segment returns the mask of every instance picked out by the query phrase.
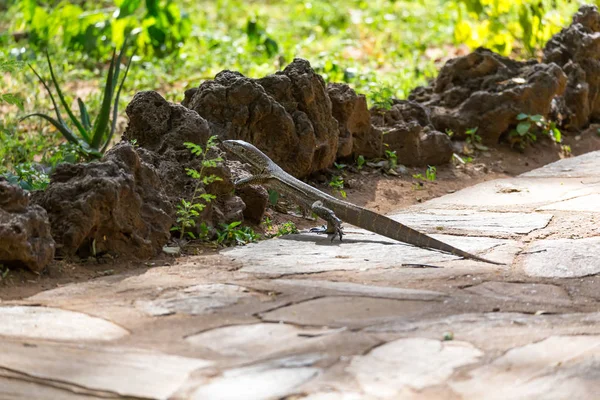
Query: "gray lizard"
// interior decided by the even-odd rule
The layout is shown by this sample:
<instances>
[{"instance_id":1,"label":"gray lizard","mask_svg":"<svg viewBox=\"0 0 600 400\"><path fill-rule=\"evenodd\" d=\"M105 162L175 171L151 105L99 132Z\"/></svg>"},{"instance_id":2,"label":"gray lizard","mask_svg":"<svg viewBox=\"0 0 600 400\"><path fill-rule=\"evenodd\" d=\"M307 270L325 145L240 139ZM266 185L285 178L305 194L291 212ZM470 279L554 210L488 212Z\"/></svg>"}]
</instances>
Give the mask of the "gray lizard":
<instances>
[{"instance_id":1,"label":"gray lizard","mask_svg":"<svg viewBox=\"0 0 600 400\"><path fill-rule=\"evenodd\" d=\"M331 196L295 178L287 173L256 147L249 143L239 140L226 140L222 142L225 148L244 162L249 163L258 173L254 175L235 182L236 187L252 184L260 184L268 187L291 198L299 204L309 209L327 222L327 229L313 231L324 232L338 236L342 239L343 232L341 227L342 221L401 242L424 248L432 249L449 253L457 256L493 264L504 265L466 252L429 236L382 215Z\"/></svg>"}]
</instances>

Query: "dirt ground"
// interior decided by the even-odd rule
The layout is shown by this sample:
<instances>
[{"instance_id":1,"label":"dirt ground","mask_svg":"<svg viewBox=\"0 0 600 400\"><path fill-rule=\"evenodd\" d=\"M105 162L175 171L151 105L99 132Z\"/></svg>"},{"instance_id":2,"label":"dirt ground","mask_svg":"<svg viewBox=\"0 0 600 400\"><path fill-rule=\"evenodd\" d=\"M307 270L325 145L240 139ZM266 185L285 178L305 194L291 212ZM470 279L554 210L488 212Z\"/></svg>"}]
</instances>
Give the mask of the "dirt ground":
<instances>
[{"instance_id":1,"label":"dirt ground","mask_svg":"<svg viewBox=\"0 0 600 400\"><path fill-rule=\"evenodd\" d=\"M385 175L379 170L366 167L360 172L352 168L344 168L344 178L347 200L355 204L386 214L404 209L418 203L456 191L486 181L511 177L553 162L565 156L557 145L546 140L539 142L522 152L516 151L506 144L500 144L496 147L473 155L473 161L465 164L453 163L437 166L437 175L435 181L425 181L412 177L416 174L425 175L425 168L408 168L406 173L396 176ZM184 259L177 260L170 256L162 255L152 260L137 262L115 259L57 260L48 267L44 273L38 275L26 270L11 270L3 277L0 273L0 301L18 299L31 296L39 292L74 282L81 282L104 276L146 269L150 267L171 265ZM597 130L599 126L593 126L580 134L563 137L564 144L570 146L573 156L600 149L600 136ZM306 229L321 224L311 219L300 217L297 213L285 214L269 209L266 216L270 218L274 227L288 221L294 222L299 229ZM339 197L327 184L328 179L336 172L332 170L309 182L320 189L331 193ZM191 253L208 255L216 253L218 249L211 245L193 246ZM264 233L265 226L254 226L257 232Z\"/></svg>"}]
</instances>

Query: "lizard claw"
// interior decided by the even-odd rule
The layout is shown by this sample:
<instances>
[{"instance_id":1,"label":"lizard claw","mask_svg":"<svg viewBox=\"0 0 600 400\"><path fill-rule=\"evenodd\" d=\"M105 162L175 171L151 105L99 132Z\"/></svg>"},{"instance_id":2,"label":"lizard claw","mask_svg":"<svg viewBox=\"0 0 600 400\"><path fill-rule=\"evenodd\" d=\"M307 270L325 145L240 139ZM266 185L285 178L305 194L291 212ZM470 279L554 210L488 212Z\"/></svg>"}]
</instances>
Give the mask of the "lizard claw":
<instances>
[{"instance_id":1,"label":"lizard claw","mask_svg":"<svg viewBox=\"0 0 600 400\"><path fill-rule=\"evenodd\" d=\"M334 230L333 232L329 231L325 225L324 225L320 227L311 228L308 232L320 234L325 234L332 235L331 239L332 243L338 235L341 242L344 234L341 225L341 223L335 225Z\"/></svg>"}]
</instances>

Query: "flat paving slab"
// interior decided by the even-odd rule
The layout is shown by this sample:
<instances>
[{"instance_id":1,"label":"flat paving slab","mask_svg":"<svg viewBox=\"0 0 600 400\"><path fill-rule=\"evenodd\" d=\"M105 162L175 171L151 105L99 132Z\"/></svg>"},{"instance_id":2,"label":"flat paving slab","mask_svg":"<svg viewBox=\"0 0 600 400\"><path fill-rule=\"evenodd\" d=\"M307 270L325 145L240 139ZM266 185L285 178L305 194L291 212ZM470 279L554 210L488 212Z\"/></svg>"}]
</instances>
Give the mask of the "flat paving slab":
<instances>
[{"instance_id":1,"label":"flat paving slab","mask_svg":"<svg viewBox=\"0 0 600 400\"><path fill-rule=\"evenodd\" d=\"M570 239L540 240L531 245L526 252L523 264L525 273L531 276L555 278L573 278L594 275L600 273L600 236L587 238L577 239Z\"/></svg>"},{"instance_id":2,"label":"flat paving slab","mask_svg":"<svg viewBox=\"0 0 600 400\"><path fill-rule=\"evenodd\" d=\"M31 338L51 340L90 341L108 341L117 339L129 334L127 330L111 322L85 314L57 308L25 306L0 306L0 336L23 338Z\"/></svg>"},{"instance_id":3,"label":"flat paving slab","mask_svg":"<svg viewBox=\"0 0 600 400\"><path fill-rule=\"evenodd\" d=\"M362 393L379 398L399 399L415 390L420 390L443 383L453 374L456 369L478 362L484 353L467 342L455 341L444 341L422 338L404 338L389 342L374 349L366 355L354 356L346 370L349 374L355 378Z\"/></svg>"},{"instance_id":4,"label":"flat paving slab","mask_svg":"<svg viewBox=\"0 0 600 400\"><path fill-rule=\"evenodd\" d=\"M115 399L232 400L525 399L598 399L600 384L600 231L595 221L600 221L600 179L595 175L600 165L600 151L583 156L561 161L516 178L484 183L425 203L392 216L396 220L427 233L454 246L507 265L491 265L406 245L352 226L345 226L344 242L331 242L327 237L306 233L291 235L209 255L176 259L171 264L59 287L19 301L0 301L0 399Z\"/></svg>"},{"instance_id":5,"label":"flat paving slab","mask_svg":"<svg viewBox=\"0 0 600 400\"><path fill-rule=\"evenodd\" d=\"M600 151L594 151L575 157L563 159L534 170L528 172L521 175L521 177L550 178L597 178L600 167Z\"/></svg>"},{"instance_id":6,"label":"flat paving slab","mask_svg":"<svg viewBox=\"0 0 600 400\"><path fill-rule=\"evenodd\" d=\"M53 344L29 341L24 343L5 340L0 342L0 377L3 368L11 372L10 376L21 373L23 378L33 377L47 382L51 385L55 382L74 391L87 392L91 394L98 393L115 396L130 396L144 398L166 398L173 394L185 381L192 371L211 365L209 361L164 354L157 352L125 347L110 347L75 344Z\"/></svg>"},{"instance_id":7,"label":"flat paving slab","mask_svg":"<svg viewBox=\"0 0 600 400\"><path fill-rule=\"evenodd\" d=\"M529 212L552 203L563 201L591 194L600 193L600 180L596 178L560 178L550 177L542 179L531 177L517 177L513 178L486 182L428 201L426 205L419 206L422 208L442 208L469 209L503 211L525 211Z\"/></svg>"},{"instance_id":8,"label":"flat paving slab","mask_svg":"<svg viewBox=\"0 0 600 400\"><path fill-rule=\"evenodd\" d=\"M549 204L537 209L540 211L552 210L571 211L580 211L589 212L600 213L600 194L598 193L591 194Z\"/></svg>"},{"instance_id":9,"label":"flat paving slab","mask_svg":"<svg viewBox=\"0 0 600 400\"><path fill-rule=\"evenodd\" d=\"M428 233L448 233L456 235L472 235L504 237L527 234L547 226L553 215L549 213L524 213L502 212L482 212L470 210L439 210L433 209L420 213L408 212L392 216L393 219L420 231Z\"/></svg>"},{"instance_id":10,"label":"flat paving slab","mask_svg":"<svg viewBox=\"0 0 600 400\"><path fill-rule=\"evenodd\" d=\"M539 342L515 348L496 358L488 364L477 368L468 373L469 379L449 383L452 389L464 398L511 399L569 399L592 399L600 394L600 381L597 376L600 371L600 336L551 336Z\"/></svg>"},{"instance_id":11,"label":"flat paving slab","mask_svg":"<svg viewBox=\"0 0 600 400\"><path fill-rule=\"evenodd\" d=\"M342 242L332 241L326 237L309 233L292 235L228 250L222 253L234 261L243 260L241 272L272 275L284 275L307 274L341 270L362 271L371 269L400 268L404 264L420 263L425 264L441 263L459 259L459 257L435 251L407 245L361 229L351 228L345 230L346 234ZM470 237L446 235L430 235L435 238L473 254L488 257L495 261L509 263L519 250L513 240L484 237ZM487 264L487 268L491 268L493 264Z\"/></svg>"},{"instance_id":12,"label":"flat paving slab","mask_svg":"<svg viewBox=\"0 0 600 400\"><path fill-rule=\"evenodd\" d=\"M214 284L205 284L197 285L166 293L153 300L138 300L134 303L138 309L152 316L159 316L180 313L194 315L202 314L213 311L216 309L236 304L240 299L251 296L245 288L235 285L231 285L216 283Z\"/></svg>"}]
</instances>

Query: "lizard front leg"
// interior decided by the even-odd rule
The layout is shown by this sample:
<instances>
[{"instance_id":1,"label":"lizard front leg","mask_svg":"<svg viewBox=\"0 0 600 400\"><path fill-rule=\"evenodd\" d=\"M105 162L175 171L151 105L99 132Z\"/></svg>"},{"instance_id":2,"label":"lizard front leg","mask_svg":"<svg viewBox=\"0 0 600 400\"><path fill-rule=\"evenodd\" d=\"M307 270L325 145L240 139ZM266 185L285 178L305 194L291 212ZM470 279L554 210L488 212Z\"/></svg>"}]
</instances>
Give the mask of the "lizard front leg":
<instances>
[{"instance_id":1,"label":"lizard front leg","mask_svg":"<svg viewBox=\"0 0 600 400\"><path fill-rule=\"evenodd\" d=\"M311 232L333 234L332 241L333 241L337 235L342 241L343 232L341 226L342 222L335 214L332 210L328 208L323 205L322 201L318 200L312 204L311 209L316 215L327 221L327 228L324 227L320 228L315 228L311 229Z\"/></svg>"}]
</instances>

